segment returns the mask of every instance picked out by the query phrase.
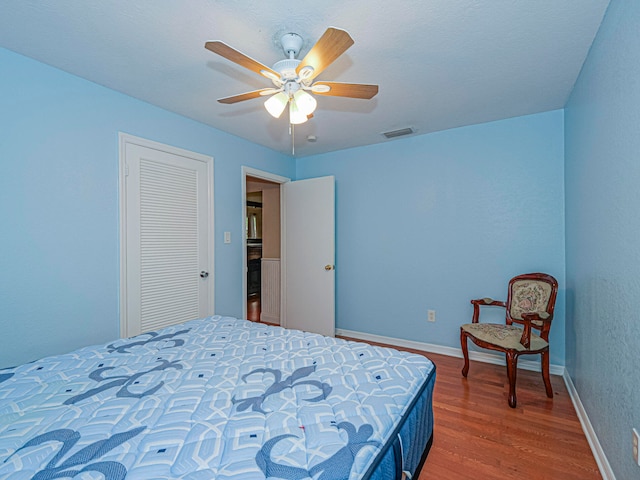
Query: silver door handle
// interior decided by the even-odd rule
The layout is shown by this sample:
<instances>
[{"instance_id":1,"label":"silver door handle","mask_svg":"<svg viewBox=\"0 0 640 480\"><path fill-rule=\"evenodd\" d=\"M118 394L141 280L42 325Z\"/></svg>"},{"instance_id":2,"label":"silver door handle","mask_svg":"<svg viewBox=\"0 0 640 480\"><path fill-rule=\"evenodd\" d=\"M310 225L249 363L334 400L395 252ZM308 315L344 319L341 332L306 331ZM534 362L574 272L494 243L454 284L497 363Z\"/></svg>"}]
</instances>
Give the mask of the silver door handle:
<instances>
[{"instance_id":1,"label":"silver door handle","mask_svg":"<svg viewBox=\"0 0 640 480\"><path fill-rule=\"evenodd\" d=\"M200 272L200 277L204 279L208 277L209 276L209 272L203 270L203 271Z\"/></svg>"}]
</instances>

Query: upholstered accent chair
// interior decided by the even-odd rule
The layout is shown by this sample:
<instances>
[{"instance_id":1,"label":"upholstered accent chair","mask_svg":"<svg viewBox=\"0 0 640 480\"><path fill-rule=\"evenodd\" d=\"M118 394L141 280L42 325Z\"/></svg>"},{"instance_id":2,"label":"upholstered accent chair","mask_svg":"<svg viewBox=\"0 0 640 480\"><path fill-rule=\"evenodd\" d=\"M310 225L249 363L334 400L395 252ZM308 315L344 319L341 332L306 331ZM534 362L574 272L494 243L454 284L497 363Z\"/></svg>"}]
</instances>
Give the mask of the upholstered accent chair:
<instances>
[{"instance_id":1,"label":"upholstered accent chair","mask_svg":"<svg viewBox=\"0 0 640 480\"><path fill-rule=\"evenodd\" d=\"M473 307L472 323L461 325L460 337L464 358L463 376L467 377L469 369L469 360L467 338L480 347L505 353L509 383L509 391L508 402L510 407L515 408L517 403L516 390L517 360L520 355L541 354L542 374L548 398L554 397L549 375L549 333L553 316L558 287L556 279L548 274L540 273L530 273L514 277L509 281L507 301L498 301L488 298L470 300ZM495 306L505 308L506 314L505 324L479 323L480 307ZM539 331L538 335L532 329Z\"/></svg>"}]
</instances>

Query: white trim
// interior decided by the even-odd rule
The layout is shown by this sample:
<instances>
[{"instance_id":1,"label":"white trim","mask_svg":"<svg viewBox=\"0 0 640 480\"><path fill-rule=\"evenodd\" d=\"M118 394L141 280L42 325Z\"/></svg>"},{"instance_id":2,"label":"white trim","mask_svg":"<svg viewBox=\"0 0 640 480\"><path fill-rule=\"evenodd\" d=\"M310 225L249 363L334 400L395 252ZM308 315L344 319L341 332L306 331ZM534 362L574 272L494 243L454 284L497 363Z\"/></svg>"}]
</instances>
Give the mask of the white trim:
<instances>
[{"instance_id":1,"label":"white trim","mask_svg":"<svg viewBox=\"0 0 640 480\"><path fill-rule=\"evenodd\" d=\"M604 480L615 480L615 476L591 423L568 372L565 370L563 377L564 381L582 427L601 474Z\"/></svg>"},{"instance_id":2,"label":"white trim","mask_svg":"<svg viewBox=\"0 0 640 480\"><path fill-rule=\"evenodd\" d=\"M241 207L241 229L243 242L242 245L243 252L242 279L242 289L243 307L242 318L247 318L247 241L245 227L246 205L246 181L247 176L261 179L276 183L281 185L290 181L292 179L282 176L242 165L241 170L241 196L242 200ZM281 280L281 313L283 304L282 299L284 295L282 279ZM282 231L283 226L281 222L281 257L283 256ZM281 219L282 217L282 195L281 197Z\"/></svg>"},{"instance_id":3,"label":"white trim","mask_svg":"<svg viewBox=\"0 0 640 480\"><path fill-rule=\"evenodd\" d=\"M119 217L119 237L120 243L119 247L120 267L120 293L119 298L120 328L119 333L121 337L126 333L127 324L126 304L127 298L126 266L127 264L126 238L126 231L125 227L127 218L126 213L126 176L128 173L125 160L126 142L128 135L119 132L118 136L119 146L119 173L118 177Z\"/></svg>"},{"instance_id":4,"label":"white trim","mask_svg":"<svg viewBox=\"0 0 640 480\"><path fill-rule=\"evenodd\" d=\"M124 133L118 131L119 151L119 178L118 182L119 192L119 211L120 215L119 224L120 252L120 336L124 337L127 330L128 319L126 310L127 294L126 271L127 262L126 241L126 177L128 173L126 162L126 144L132 144L201 161L207 165L208 185L207 197L208 201L209 233L208 255L209 259L208 271L212 272L210 285L208 309L212 316L215 312L215 249L214 186L214 159L210 156L172 146Z\"/></svg>"},{"instance_id":5,"label":"white trim","mask_svg":"<svg viewBox=\"0 0 640 480\"><path fill-rule=\"evenodd\" d=\"M248 176L265 180L280 184L285 183L291 181L291 179L287 177L282 176L250 167L242 166L242 171L244 177Z\"/></svg>"},{"instance_id":6,"label":"white trim","mask_svg":"<svg viewBox=\"0 0 640 480\"><path fill-rule=\"evenodd\" d=\"M433 344L371 334L341 329L336 329L336 335L344 336L362 340L369 341L414 349L454 357L463 358L463 354L461 348L450 347ZM472 360L499 365L506 365L505 360L503 356L482 352L469 351L469 358ZM540 362L528 360L518 360L518 367L520 369L540 372ZM565 372L565 367L557 364L550 364L550 374L563 376Z\"/></svg>"}]
</instances>

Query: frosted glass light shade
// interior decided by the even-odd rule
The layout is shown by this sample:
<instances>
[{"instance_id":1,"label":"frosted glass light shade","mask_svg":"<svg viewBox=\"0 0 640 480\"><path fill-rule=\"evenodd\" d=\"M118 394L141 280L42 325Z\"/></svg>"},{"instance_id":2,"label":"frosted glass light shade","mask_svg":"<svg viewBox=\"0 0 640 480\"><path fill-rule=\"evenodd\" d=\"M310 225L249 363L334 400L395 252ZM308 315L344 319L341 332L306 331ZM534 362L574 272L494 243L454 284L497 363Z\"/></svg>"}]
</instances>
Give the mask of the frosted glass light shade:
<instances>
[{"instance_id":1,"label":"frosted glass light shade","mask_svg":"<svg viewBox=\"0 0 640 480\"><path fill-rule=\"evenodd\" d=\"M283 92L280 92L267 99L264 103L266 109L274 118L279 118L285 108L287 104L289 99L288 95Z\"/></svg>"},{"instance_id":2,"label":"frosted glass light shade","mask_svg":"<svg viewBox=\"0 0 640 480\"><path fill-rule=\"evenodd\" d=\"M314 112L317 106L317 102L315 98L304 90L300 89L294 94L294 98L298 108L305 116L309 115Z\"/></svg>"},{"instance_id":3,"label":"frosted glass light shade","mask_svg":"<svg viewBox=\"0 0 640 480\"><path fill-rule=\"evenodd\" d=\"M291 100L289 108L290 120L290 124L300 124L305 122L308 120L307 115L302 112L298 107L297 103L294 96Z\"/></svg>"}]
</instances>

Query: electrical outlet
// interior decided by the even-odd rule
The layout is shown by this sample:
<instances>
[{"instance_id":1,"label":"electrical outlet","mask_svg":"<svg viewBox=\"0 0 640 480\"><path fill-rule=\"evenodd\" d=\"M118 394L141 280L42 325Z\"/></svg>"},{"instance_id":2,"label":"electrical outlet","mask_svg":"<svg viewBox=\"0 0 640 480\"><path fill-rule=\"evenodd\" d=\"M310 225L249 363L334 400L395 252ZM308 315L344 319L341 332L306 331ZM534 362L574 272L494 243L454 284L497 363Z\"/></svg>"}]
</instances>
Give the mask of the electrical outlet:
<instances>
[{"instance_id":1,"label":"electrical outlet","mask_svg":"<svg viewBox=\"0 0 640 480\"><path fill-rule=\"evenodd\" d=\"M436 320L436 311L434 310L428 310L428 318L427 318L429 322L435 322Z\"/></svg>"},{"instance_id":2,"label":"electrical outlet","mask_svg":"<svg viewBox=\"0 0 640 480\"><path fill-rule=\"evenodd\" d=\"M634 427L633 432L633 454L636 464L640 466L639 455L639 451L640 435L636 429Z\"/></svg>"}]
</instances>

